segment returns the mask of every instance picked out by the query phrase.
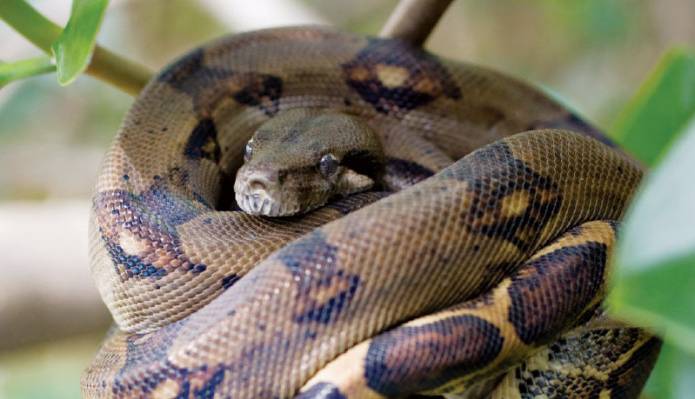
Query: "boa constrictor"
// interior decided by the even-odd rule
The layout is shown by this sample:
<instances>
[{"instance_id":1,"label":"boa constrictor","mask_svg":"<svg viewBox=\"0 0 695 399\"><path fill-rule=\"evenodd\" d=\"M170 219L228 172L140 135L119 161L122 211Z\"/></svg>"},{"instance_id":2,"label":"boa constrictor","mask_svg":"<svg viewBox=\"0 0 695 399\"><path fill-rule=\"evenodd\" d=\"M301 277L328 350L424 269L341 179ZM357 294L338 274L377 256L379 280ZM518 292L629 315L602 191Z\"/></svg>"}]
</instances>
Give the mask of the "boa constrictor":
<instances>
[{"instance_id":1,"label":"boa constrictor","mask_svg":"<svg viewBox=\"0 0 695 399\"><path fill-rule=\"evenodd\" d=\"M237 34L192 51L162 71L137 98L104 162L93 200L90 253L93 276L116 322L81 382L86 397L219 398L373 398L418 395L509 398L554 397L636 398L658 354L660 341L640 329L604 323L600 306L605 290L607 256L613 244L616 225L642 174L638 165L612 146L598 131L537 90L486 68L446 61L396 40L370 39L321 27L294 27ZM242 166L245 146L248 169L265 171L261 183L239 172L237 194L233 192L235 173ZM258 194L270 181L295 194ZM288 217L257 216L297 213L295 205L308 202L306 214ZM373 132L377 140L354 137L354 130ZM328 197L361 191L319 207ZM340 143L326 154L326 141ZM325 200L313 200L319 191Z\"/></svg>"}]
</instances>

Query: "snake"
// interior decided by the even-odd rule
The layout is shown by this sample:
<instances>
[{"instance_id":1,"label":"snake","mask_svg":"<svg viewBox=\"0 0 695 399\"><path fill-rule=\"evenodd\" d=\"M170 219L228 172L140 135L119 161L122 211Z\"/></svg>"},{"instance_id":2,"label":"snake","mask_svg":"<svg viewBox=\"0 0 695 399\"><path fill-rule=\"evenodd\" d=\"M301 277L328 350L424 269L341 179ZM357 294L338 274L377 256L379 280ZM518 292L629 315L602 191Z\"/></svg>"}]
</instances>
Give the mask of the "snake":
<instances>
[{"instance_id":1,"label":"snake","mask_svg":"<svg viewBox=\"0 0 695 399\"><path fill-rule=\"evenodd\" d=\"M637 398L660 351L661 341L646 330L611 320L603 306L619 222L645 170L590 123L532 85L485 67L444 59L400 40L368 37L321 26L298 26L253 31L223 37L184 54L153 78L133 103L100 169L90 215L90 268L99 291L115 322L80 382L85 398L387 398L435 396L453 398Z\"/></svg>"}]
</instances>

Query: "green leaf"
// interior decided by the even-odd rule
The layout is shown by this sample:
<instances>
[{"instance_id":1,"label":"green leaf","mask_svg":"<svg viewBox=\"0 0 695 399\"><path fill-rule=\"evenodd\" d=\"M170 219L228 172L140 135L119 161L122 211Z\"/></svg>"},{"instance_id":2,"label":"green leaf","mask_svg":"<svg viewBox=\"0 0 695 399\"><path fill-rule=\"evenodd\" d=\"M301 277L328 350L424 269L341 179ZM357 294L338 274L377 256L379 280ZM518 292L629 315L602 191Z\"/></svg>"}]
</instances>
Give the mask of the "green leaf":
<instances>
[{"instance_id":1,"label":"green leaf","mask_svg":"<svg viewBox=\"0 0 695 399\"><path fill-rule=\"evenodd\" d=\"M621 114L613 128L611 136L617 138L626 149L648 165L653 165L667 146L695 114L695 53L682 49L676 49L667 53Z\"/></svg>"},{"instance_id":2,"label":"green leaf","mask_svg":"<svg viewBox=\"0 0 695 399\"><path fill-rule=\"evenodd\" d=\"M58 80L61 85L66 85L70 83L87 68L95 45L96 36L109 0L73 0L71 15L67 25L61 34L51 47L56 60L58 75Z\"/></svg>"},{"instance_id":3,"label":"green leaf","mask_svg":"<svg viewBox=\"0 0 695 399\"><path fill-rule=\"evenodd\" d=\"M663 399L668 398L689 398L695 390L695 381L692 377L695 373L695 357L689 356L678 348L668 344L664 344L654 369L648 381L645 389L646 397Z\"/></svg>"},{"instance_id":4,"label":"green leaf","mask_svg":"<svg viewBox=\"0 0 695 399\"><path fill-rule=\"evenodd\" d=\"M670 342L695 355L695 180L693 175L695 168L695 118L688 126L683 136L679 138L659 167L648 177L627 214L615 257L615 273L614 286L608 301L610 309L617 317L652 327Z\"/></svg>"},{"instance_id":5,"label":"green leaf","mask_svg":"<svg viewBox=\"0 0 695 399\"><path fill-rule=\"evenodd\" d=\"M40 57L9 63L0 63L0 88L12 81L50 72L55 71L55 65L52 63L50 58L46 56L47 57Z\"/></svg>"}]
</instances>

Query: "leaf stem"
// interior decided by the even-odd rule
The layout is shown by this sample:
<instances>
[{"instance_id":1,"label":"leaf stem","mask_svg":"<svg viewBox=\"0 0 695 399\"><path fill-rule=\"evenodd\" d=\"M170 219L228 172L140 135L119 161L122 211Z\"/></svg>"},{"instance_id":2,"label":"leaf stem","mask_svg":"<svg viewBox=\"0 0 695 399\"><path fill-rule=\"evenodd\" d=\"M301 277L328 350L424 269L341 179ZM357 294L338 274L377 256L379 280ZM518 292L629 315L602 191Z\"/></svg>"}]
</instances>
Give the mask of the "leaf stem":
<instances>
[{"instance_id":1,"label":"leaf stem","mask_svg":"<svg viewBox=\"0 0 695 399\"><path fill-rule=\"evenodd\" d=\"M386 38L395 38L409 43L414 46L422 46L450 4L452 0L401 0L396 7L381 30L379 36Z\"/></svg>"},{"instance_id":2,"label":"leaf stem","mask_svg":"<svg viewBox=\"0 0 695 399\"><path fill-rule=\"evenodd\" d=\"M145 67L132 61L126 59L112 52L97 45L94 50L91 62L87 68L86 73L96 78L106 82L132 95L137 95L140 91L151 78L152 72ZM41 14L24 0L0 0L0 17L10 26L32 43L51 56L51 45L58 37L62 31L62 28Z\"/></svg>"},{"instance_id":3,"label":"leaf stem","mask_svg":"<svg viewBox=\"0 0 695 399\"><path fill-rule=\"evenodd\" d=\"M53 72L57 69L48 56L42 56L29 59L8 63L4 63L0 62L0 88L12 81L41 74Z\"/></svg>"},{"instance_id":4,"label":"leaf stem","mask_svg":"<svg viewBox=\"0 0 695 399\"><path fill-rule=\"evenodd\" d=\"M58 37L62 30L59 26L45 17L25 1L21 0L2 0L0 3L0 16L5 22L35 45L47 53L51 55L51 45Z\"/></svg>"},{"instance_id":5,"label":"leaf stem","mask_svg":"<svg viewBox=\"0 0 695 399\"><path fill-rule=\"evenodd\" d=\"M109 83L134 96L136 96L153 76L153 72L141 65L126 59L104 48L97 45L94 50L91 62L87 68L86 73L105 82Z\"/></svg>"}]
</instances>

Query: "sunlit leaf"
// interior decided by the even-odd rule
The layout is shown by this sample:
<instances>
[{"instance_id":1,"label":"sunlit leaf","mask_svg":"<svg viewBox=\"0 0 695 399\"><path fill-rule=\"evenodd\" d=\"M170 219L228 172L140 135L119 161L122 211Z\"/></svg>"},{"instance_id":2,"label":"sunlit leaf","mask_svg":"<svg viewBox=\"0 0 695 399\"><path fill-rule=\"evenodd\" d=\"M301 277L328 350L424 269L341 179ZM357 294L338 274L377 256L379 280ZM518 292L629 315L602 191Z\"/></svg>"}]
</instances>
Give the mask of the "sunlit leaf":
<instances>
[{"instance_id":1,"label":"sunlit leaf","mask_svg":"<svg viewBox=\"0 0 695 399\"><path fill-rule=\"evenodd\" d=\"M15 62L5 63L0 62L0 88L12 81L50 72L55 71L55 66L51 61L49 57L39 57Z\"/></svg>"},{"instance_id":2,"label":"sunlit leaf","mask_svg":"<svg viewBox=\"0 0 695 399\"><path fill-rule=\"evenodd\" d=\"M73 0L71 15L67 25L59 37L51 47L56 60L59 84L68 85L81 73L85 70L90 61L95 44L96 36L109 0Z\"/></svg>"},{"instance_id":3,"label":"sunlit leaf","mask_svg":"<svg viewBox=\"0 0 695 399\"><path fill-rule=\"evenodd\" d=\"M639 159L649 165L653 165L667 146L695 114L695 52L680 49L676 49L666 54L654 71L638 91L636 95L620 116L612 131L612 136L618 139L625 148Z\"/></svg>"},{"instance_id":4,"label":"sunlit leaf","mask_svg":"<svg viewBox=\"0 0 695 399\"><path fill-rule=\"evenodd\" d=\"M608 302L613 313L617 316L634 322L651 326L673 344L695 355L695 186L694 182L695 160L695 120L687 126L684 136L678 139L659 167L648 177L627 214L615 258L616 269L613 289Z\"/></svg>"}]
</instances>

